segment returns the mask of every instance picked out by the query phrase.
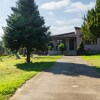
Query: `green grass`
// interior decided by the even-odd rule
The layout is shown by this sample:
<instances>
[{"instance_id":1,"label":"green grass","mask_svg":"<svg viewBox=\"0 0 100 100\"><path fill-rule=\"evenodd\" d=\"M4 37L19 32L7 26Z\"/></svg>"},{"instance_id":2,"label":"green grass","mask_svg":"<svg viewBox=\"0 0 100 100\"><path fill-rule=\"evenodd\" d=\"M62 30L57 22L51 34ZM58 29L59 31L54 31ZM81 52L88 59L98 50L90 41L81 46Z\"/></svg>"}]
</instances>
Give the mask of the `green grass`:
<instances>
[{"instance_id":1,"label":"green grass","mask_svg":"<svg viewBox=\"0 0 100 100\"><path fill-rule=\"evenodd\" d=\"M60 58L62 57L60 56L44 56L36 58L31 58L31 61L34 62L29 64L25 63L25 58L23 57L22 56L20 60L16 60L15 57L11 57L5 56L7 57L2 57L3 61L0 61L0 100L4 100L8 98L15 92L18 87L19 87L28 80L40 72L47 68L51 66Z\"/></svg>"},{"instance_id":2,"label":"green grass","mask_svg":"<svg viewBox=\"0 0 100 100\"><path fill-rule=\"evenodd\" d=\"M83 56L82 58L87 61L87 62L95 68L96 68L96 70L100 72L100 55L93 55L89 56Z\"/></svg>"}]
</instances>

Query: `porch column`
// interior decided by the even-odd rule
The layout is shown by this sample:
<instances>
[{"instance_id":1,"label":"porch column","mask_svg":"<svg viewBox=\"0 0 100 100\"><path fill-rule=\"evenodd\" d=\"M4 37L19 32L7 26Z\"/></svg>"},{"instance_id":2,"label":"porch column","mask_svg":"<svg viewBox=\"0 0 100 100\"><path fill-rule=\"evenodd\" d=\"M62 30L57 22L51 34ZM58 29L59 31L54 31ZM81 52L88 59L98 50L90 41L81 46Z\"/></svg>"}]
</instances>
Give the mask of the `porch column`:
<instances>
[{"instance_id":1,"label":"porch column","mask_svg":"<svg viewBox=\"0 0 100 100\"><path fill-rule=\"evenodd\" d=\"M69 39L67 37L66 42L66 51L70 50L69 49Z\"/></svg>"},{"instance_id":2,"label":"porch column","mask_svg":"<svg viewBox=\"0 0 100 100\"><path fill-rule=\"evenodd\" d=\"M58 40L54 39L56 40L53 40L53 44L54 46L53 50L57 50L56 46L57 48L57 44Z\"/></svg>"}]
</instances>

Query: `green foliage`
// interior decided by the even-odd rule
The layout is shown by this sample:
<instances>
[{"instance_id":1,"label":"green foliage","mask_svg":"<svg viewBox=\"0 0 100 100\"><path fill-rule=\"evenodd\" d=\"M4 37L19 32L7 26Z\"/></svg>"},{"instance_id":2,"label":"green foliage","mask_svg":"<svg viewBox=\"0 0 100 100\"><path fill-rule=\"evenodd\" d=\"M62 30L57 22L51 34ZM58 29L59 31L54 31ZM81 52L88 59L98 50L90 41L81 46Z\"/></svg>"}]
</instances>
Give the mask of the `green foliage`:
<instances>
[{"instance_id":1,"label":"green foliage","mask_svg":"<svg viewBox=\"0 0 100 100\"><path fill-rule=\"evenodd\" d=\"M83 42L81 42L78 47L77 50L77 54L80 55L84 54L85 52L84 46Z\"/></svg>"},{"instance_id":2,"label":"green foliage","mask_svg":"<svg viewBox=\"0 0 100 100\"><path fill-rule=\"evenodd\" d=\"M60 43L58 46L58 48L62 53L63 54L65 50L65 46L64 43Z\"/></svg>"},{"instance_id":3,"label":"green foliage","mask_svg":"<svg viewBox=\"0 0 100 100\"><path fill-rule=\"evenodd\" d=\"M81 29L85 39L88 40L95 38L100 38L100 22L99 24L100 20L100 0L96 0L96 3L95 8L92 9L88 11L85 17L84 16L84 21L82 26Z\"/></svg>"},{"instance_id":4,"label":"green foliage","mask_svg":"<svg viewBox=\"0 0 100 100\"><path fill-rule=\"evenodd\" d=\"M9 49L5 47L4 48L4 44L3 41L0 41L0 55L5 55L3 56L8 55L12 54L11 53Z\"/></svg>"},{"instance_id":5,"label":"green foliage","mask_svg":"<svg viewBox=\"0 0 100 100\"><path fill-rule=\"evenodd\" d=\"M48 48L48 50L52 50L54 47L53 43L49 43Z\"/></svg>"},{"instance_id":6,"label":"green foliage","mask_svg":"<svg viewBox=\"0 0 100 100\"><path fill-rule=\"evenodd\" d=\"M3 28L4 32L3 40L5 45L5 47L9 48L10 50L14 52L18 52L18 51L20 47L24 48L24 46L27 50L27 62L30 62L30 54L33 49L41 50L42 49L48 44L50 36L49 27L46 27L45 24L44 18L40 16L40 14L38 10L38 6L36 5L34 0L18 0L17 4L16 2L16 7L13 7L11 8L13 12L9 17L8 15L7 23L7 27Z\"/></svg>"},{"instance_id":7,"label":"green foliage","mask_svg":"<svg viewBox=\"0 0 100 100\"><path fill-rule=\"evenodd\" d=\"M52 46L48 46L48 50L52 50Z\"/></svg>"},{"instance_id":8,"label":"green foliage","mask_svg":"<svg viewBox=\"0 0 100 100\"><path fill-rule=\"evenodd\" d=\"M1 58L4 60L1 62L0 63L0 100L6 100L6 98L7 98L13 94L17 89L19 87L29 79L35 75L39 73L45 69L53 65L56 61L57 60L62 57L60 56L43 56L39 57L38 55L38 58L31 58L31 60L35 63L25 63L25 57L20 57L23 59L16 60L14 56L10 57L6 56Z\"/></svg>"},{"instance_id":9,"label":"green foliage","mask_svg":"<svg viewBox=\"0 0 100 100\"><path fill-rule=\"evenodd\" d=\"M0 41L0 55L3 55L4 53L4 48L2 44L2 41Z\"/></svg>"}]
</instances>

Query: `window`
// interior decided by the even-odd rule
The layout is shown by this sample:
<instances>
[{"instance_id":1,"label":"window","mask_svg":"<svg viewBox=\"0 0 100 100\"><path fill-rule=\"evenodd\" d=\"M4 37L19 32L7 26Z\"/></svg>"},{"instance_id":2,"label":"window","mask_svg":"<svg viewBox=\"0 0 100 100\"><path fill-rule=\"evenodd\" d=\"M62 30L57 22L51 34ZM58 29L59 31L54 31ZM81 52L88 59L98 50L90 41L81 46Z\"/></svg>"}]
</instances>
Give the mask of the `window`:
<instances>
[{"instance_id":1,"label":"window","mask_svg":"<svg viewBox=\"0 0 100 100\"><path fill-rule=\"evenodd\" d=\"M87 45L96 45L97 43L97 39L92 39L94 40L84 40L84 44Z\"/></svg>"},{"instance_id":2,"label":"window","mask_svg":"<svg viewBox=\"0 0 100 100\"><path fill-rule=\"evenodd\" d=\"M84 44L86 45L90 45L92 43L88 40L84 40Z\"/></svg>"},{"instance_id":3,"label":"window","mask_svg":"<svg viewBox=\"0 0 100 100\"><path fill-rule=\"evenodd\" d=\"M97 39L93 39L91 42L91 44L96 45L97 43Z\"/></svg>"}]
</instances>

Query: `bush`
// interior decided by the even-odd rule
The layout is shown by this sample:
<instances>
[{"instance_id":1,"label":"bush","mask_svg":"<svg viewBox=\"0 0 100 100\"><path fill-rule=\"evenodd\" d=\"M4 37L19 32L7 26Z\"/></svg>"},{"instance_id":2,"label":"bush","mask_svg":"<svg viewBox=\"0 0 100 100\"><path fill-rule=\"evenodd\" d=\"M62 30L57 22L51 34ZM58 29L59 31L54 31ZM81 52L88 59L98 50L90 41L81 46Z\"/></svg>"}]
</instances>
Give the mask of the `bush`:
<instances>
[{"instance_id":1,"label":"bush","mask_svg":"<svg viewBox=\"0 0 100 100\"><path fill-rule=\"evenodd\" d=\"M52 50L54 47L53 43L49 43L48 48L48 50Z\"/></svg>"},{"instance_id":2,"label":"bush","mask_svg":"<svg viewBox=\"0 0 100 100\"><path fill-rule=\"evenodd\" d=\"M62 43L61 42L58 46L58 48L62 53L63 55L65 50L65 45Z\"/></svg>"},{"instance_id":3,"label":"bush","mask_svg":"<svg viewBox=\"0 0 100 100\"><path fill-rule=\"evenodd\" d=\"M85 50L85 55L89 56L94 55L100 55L100 52L91 51L87 50L86 52Z\"/></svg>"},{"instance_id":4,"label":"bush","mask_svg":"<svg viewBox=\"0 0 100 100\"><path fill-rule=\"evenodd\" d=\"M48 50L52 50L52 47L50 46L48 46Z\"/></svg>"},{"instance_id":5,"label":"bush","mask_svg":"<svg viewBox=\"0 0 100 100\"><path fill-rule=\"evenodd\" d=\"M81 42L78 47L77 49L77 53L78 55L82 55L85 54L85 51L83 42Z\"/></svg>"}]
</instances>

